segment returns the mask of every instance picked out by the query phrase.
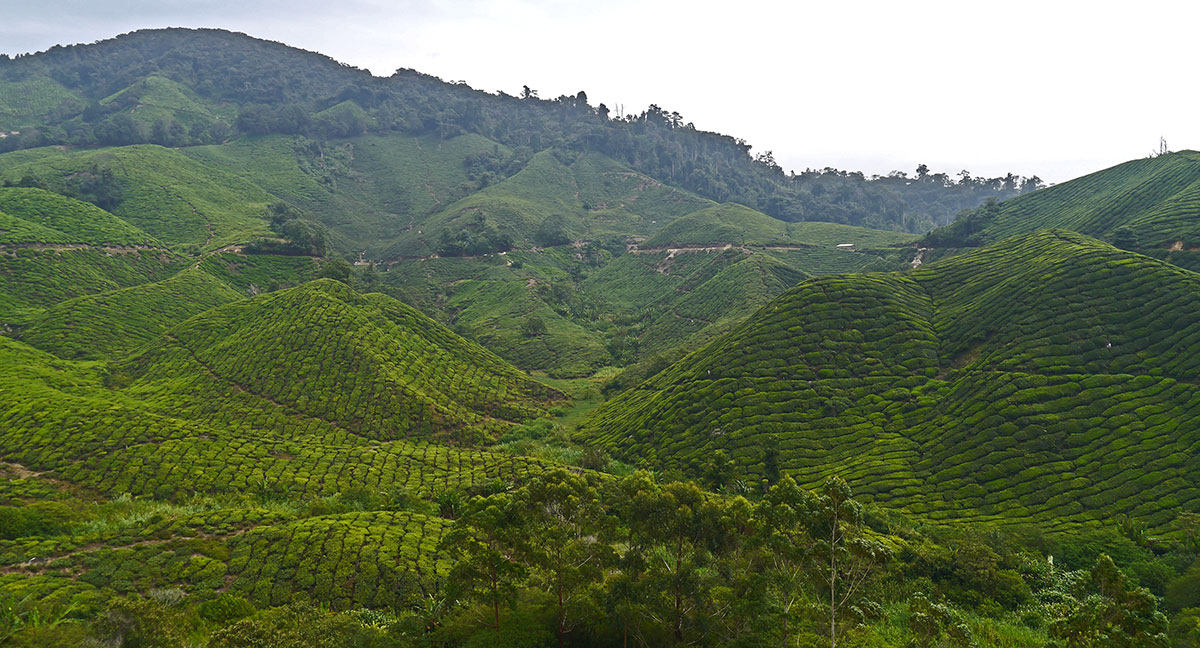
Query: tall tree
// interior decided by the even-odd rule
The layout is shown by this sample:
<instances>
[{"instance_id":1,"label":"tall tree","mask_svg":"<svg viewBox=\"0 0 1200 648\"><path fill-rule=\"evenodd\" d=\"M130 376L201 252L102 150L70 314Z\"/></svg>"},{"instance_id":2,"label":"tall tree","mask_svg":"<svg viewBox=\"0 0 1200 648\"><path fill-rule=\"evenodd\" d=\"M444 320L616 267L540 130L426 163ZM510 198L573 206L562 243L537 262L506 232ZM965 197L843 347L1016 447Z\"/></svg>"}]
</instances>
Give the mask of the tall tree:
<instances>
[{"instance_id":1,"label":"tall tree","mask_svg":"<svg viewBox=\"0 0 1200 648\"><path fill-rule=\"evenodd\" d=\"M831 648L836 648L839 634L839 625L847 611L859 600L867 583L877 567L889 559L890 553L882 543L865 537L862 522L862 506L853 499L849 485L838 476L826 481L817 499L812 535L816 541L815 557L822 573L829 621L829 635Z\"/></svg>"},{"instance_id":2,"label":"tall tree","mask_svg":"<svg viewBox=\"0 0 1200 648\"><path fill-rule=\"evenodd\" d=\"M1169 645L1167 637L1168 622L1165 616L1157 610L1157 598L1147 590L1133 585L1107 554L1100 554L1090 576L1095 593L1086 598L1072 613L1050 625L1050 635L1059 645L1074 648L1101 646L1108 648L1165 648Z\"/></svg>"},{"instance_id":3,"label":"tall tree","mask_svg":"<svg viewBox=\"0 0 1200 648\"><path fill-rule=\"evenodd\" d=\"M589 478L558 469L533 478L517 495L518 505L530 517L529 531L537 537L537 541L525 545L527 563L536 570L540 580L555 602L556 631L558 646L562 647L574 621L573 612L584 604L587 592L603 578L605 567L612 563L615 555L611 545L604 541L611 535L613 519L607 515L599 499L595 476Z\"/></svg>"},{"instance_id":4,"label":"tall tree","mask_svg":"<svg viewBox=\"0 0 1200 648\"><path fill-rule=\"evenodd\" d=\"M481 601L488 605L492 611L491 628L499 630L501 621L501 606L514 606L519 584L528 573L518 557L528 552L527 543L531 540L524 511L511 494L500 493L474 500L469 504L467 510L443 539L439 548L455 561L447 580L447 592L455 599Z\"/></svg>"}]
</instances>

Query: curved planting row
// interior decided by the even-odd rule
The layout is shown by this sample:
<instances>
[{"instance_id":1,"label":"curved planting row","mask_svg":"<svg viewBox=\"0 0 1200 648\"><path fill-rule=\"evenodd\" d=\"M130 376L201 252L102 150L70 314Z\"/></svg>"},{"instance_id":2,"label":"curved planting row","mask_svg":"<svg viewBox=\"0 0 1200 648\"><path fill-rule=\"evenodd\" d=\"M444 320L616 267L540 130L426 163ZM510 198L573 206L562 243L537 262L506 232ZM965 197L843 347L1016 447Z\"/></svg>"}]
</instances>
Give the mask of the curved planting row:
<instances>
[{"instance_id":1,"label":"curved planting row","mask_svg":"<svg viewBox=\"0 0 1200 648\"><path fill-rule=\"evenodd\" d=\"M229 563L230 590L244 595L259 606L278 605L301 600L313 600L327 603L336 608L397 606L420 596L448 571L449 565L437 555L437 549L448 523L442 519L409 512L367 512L317 517L286 524L256 529L230 542L232 553Z\"/></svg>"}]
</instances>

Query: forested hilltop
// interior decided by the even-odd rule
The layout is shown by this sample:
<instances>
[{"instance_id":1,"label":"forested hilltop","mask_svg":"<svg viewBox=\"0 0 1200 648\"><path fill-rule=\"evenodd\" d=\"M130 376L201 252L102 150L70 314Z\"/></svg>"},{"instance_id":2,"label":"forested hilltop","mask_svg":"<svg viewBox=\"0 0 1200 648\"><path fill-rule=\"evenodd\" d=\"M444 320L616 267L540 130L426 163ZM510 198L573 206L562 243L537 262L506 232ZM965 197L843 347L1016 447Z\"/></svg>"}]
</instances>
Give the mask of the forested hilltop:
<instances>
[{"instance_id":1,"label":"forested hilltop","mask_svg":"<svg viewBox=\"0 0 1200 648\"><path fill-rule=\"evenodd\" d=\"M662 647L1197 648L1200 640L1200 269L1195 152L1157 155L1042 190L1036 178L952 179L925 169L878 178L831 170L790 175L733 137L701 132L660 107L627 118L578 96L491 95L406 70L383 80L310 52L217 30L166 29L0 60L0 588L0 645L25 647L284 648Z\"/></svg>"},{"instance_id":2,"label":"forested hilltop","mask_svg":"<svg viewBox=\"0 0 1200 648\"><path fill-rule=\"evenodd\" d=\"M57 46L39 54L0 58L0 94L14 96L0 104L0 129L18 132L0 140L0 151L59 144L86 145L158 144L168 146L222 143L234 135L301 134L340 138L371 132L399 132L447 139L466 133L481 135L510 148L537 151L554 147L605 154L650 176L719 202L739 202L786 221L827 221L918 233L949 222L957 213L993 197L1003 199L1041 186L1038 178L1012 175L994 179L932 172L923 165L911 176L899 171L880 178L830 168L784 173L768 151L751 155L751 145L734 137L698 130L677 112L654 106L637 115L618 116L603 104L590 106L586 93L543 100L527 86L519 96L492 95L404 68L384 79L317 54L221 30L143 30L91 45ZM504 167L493 162L484 175L502 176Z\"/></svg>"}]
</instances>

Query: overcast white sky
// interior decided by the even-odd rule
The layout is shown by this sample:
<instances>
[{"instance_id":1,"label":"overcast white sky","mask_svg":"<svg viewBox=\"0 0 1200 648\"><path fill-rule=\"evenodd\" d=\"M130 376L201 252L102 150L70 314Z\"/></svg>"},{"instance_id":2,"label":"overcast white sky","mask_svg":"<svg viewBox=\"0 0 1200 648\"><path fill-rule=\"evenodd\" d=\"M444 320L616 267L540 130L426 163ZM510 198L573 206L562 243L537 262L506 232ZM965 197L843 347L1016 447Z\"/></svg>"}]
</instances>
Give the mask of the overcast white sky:
<instances>
[{"instance_id":1,"label":"overcast white sky","mask_svg":"<svg viewBox=\"0 0 1200 648\"><path fill-rule=\"evenodd\" d=\"M784 169L833 166L877 174L927 163L935 170L993 176L1009 171L1057 182L1150 153L1163 135L1172 150L1200 147L1200 84L1196 83L1200 4L1192 0L1124 2L1042 0L1035 2L762 1L544 0L203 0L0 0L0 50L11 54L45 49L56 43L90 42L140 28L174 26L225 28L319 52L385 76L402 66L488 90L517 94L526 83L546 98L586 90L590 101L638 113L651 103L679 112L699 128L743 137L758 151L772 150Z\"/></svg>"}]
</instances>

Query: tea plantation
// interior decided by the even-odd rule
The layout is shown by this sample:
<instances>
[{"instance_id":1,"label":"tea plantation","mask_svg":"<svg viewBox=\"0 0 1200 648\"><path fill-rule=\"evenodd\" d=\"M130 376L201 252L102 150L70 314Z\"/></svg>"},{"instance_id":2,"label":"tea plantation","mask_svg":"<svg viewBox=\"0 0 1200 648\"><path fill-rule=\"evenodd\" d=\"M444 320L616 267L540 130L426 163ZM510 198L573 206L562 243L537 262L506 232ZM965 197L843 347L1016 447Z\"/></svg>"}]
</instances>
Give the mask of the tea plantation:
<instances>
[{"instance_id":1,"label":"tea plantation","mask_svg":"<svg viewBox=\"0 0 1200 648\"><path fill-rule=\"evenodd\" d=\"M705 131L655 104L636 116L590 103L584 91L555 98L484 92L404 68L384 77L281 44L213 29L157 29L0 61L0 645L24 648L474 648L487 647L1196 648L1200 637L1200 153L1163 153L1045 189L1037 177L852 172L829 168L789 173L740 138Z\"/></svg>"},{"instance_id":2,"label":"tea plantation","mask_svg":"<svg viewBox=\"0 0 1200 648\"><path fill-rule=\"evenodd\" d=\"M837 473L874 500L934 518L978 518L1063 526L1125 514L1162 529L1181 507L1194 508L1200 499L1195 451L1200 411L1196 361L1200 334L1200 276L1150 258L1117 250L1088 237L1061 230L1020 237L904 274L870 274L815 278L782 295L732 332L602 406L581 426L584 435L649 466L676 467L702 475L706 459L719 449L735 460L741 473L756 479L770 476L771 465L807 484Z\"/></svg>"},{"instance_id":3,"label":"tea plantation","mask_svg":"<svg viewBox=\"0 0 1200 648\"><path fill-rule=\"evenodd\" d=\"M1200 246L1200 228L1195 215L1200 206L1200 152L1182 151L1127 162L1047 189L1004 201L995 209L981 208L929 236L934 245L979 245L1044 228L1064 228L1120 244L1116 238L1122 229L1128 242L1122 245L1149 248L1179 247L1188 249Z\"/></svg>"},{"instance_id":4,"label":"tea plantation","mask_svg":"<svg viewBox=\"0 0 1200 648\"><path fill-rule=\"evenodd\" d=\"M6 224L0 237L0 245L45 243L50 244L85 244L99 246L162 247L162 244L149 235L90 203L72 199L45 190L33 188L0 188L0 216Z\"/></svg>"},{"instance_id":5,"label":"tea plantation","mask_svg":"<svg viewBox=\"0 0 1200 648\"><path fill-rule=\"evenodd\" d=\"M106 192L103 202L111 203L109 210L120 219L168 245L187 244L203 250L217 249L227 245L246 242L254 236L267 233L265 212L271 196L260 188L233 174L197 162L175 150L153 145L141 145L107 149L66 151L58 148L40 148L0 155L0 179L15 183L28 177L59 193L85 192L90 175Z\"/></svg>"}]
</instances>

